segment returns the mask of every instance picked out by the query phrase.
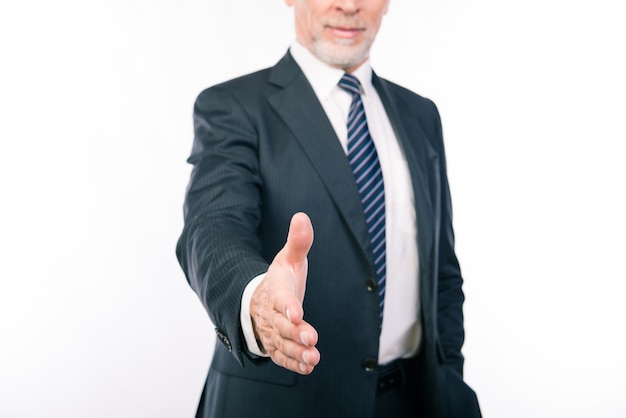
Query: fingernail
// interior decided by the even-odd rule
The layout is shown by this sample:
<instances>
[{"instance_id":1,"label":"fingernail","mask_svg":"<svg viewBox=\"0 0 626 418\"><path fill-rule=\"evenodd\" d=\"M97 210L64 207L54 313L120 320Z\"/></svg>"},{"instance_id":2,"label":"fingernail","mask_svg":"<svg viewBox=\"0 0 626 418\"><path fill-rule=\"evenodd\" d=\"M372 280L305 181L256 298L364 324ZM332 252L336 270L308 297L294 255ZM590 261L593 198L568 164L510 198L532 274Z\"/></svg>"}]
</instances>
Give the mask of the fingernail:
<instances>
[{"instance_id":1,"label":"fingernail","mask_svg":"<svg viewBox=\"0 0 626 418\"><path fill-rule=\"evenodd\" d=\"M307 365L303 363L300 363L299 366L300 369L304 374L307 370Z\"/></svg>"},{"instance_id":2,"label":"fingernail","mask_svg":"<svg viewBox=\"0 0 626 418\"><path fill-rule=\"evenodd\" d=\"M291 319L290 315L290 311L288 308L286 311L286 315L289 321L292 322Z\"/></svg>"},{"instance_id":3,"label":"fingernail","mask_svg":"<svg viewBox=\"0 0 626 418\"><path fill-rule=\"evenodd\" d=\"M308 336L307 332L303 331L300 333L300 337L302 344L308 347L309 346L308 341Z\"/></svg>"},{"instance_id":4,"label":"fingernail","mask_svg":"<svg viewBox=\"0 0 626 418\"><path fill-rule=\"evenodd\" d=\"M304 351L302 355L302 360L303 358L304 363L309 364L310 355L308 351Z\"/></svg>"}]
</instances>

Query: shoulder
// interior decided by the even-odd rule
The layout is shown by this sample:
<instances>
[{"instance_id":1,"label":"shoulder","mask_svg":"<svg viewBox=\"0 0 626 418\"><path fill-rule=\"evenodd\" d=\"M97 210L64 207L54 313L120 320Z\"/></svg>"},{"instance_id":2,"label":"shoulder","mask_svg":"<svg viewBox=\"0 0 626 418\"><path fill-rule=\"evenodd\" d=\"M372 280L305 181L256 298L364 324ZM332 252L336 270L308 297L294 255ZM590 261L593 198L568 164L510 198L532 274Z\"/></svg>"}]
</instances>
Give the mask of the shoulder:
<instances>
[{"instance_id":1,"label":"shoulder","mask_svg":"<svg viewBox=\"0 0 626 418\"><path fill-rule=\"evenodd\" d=\"M294 80L303 75L300 69L295 62L288 51L275 65L255 72L240 76L224 82L217 84L202 91L198 97L199 102L217 95L234 98L243 103L252 103L257 104L260 99L264 101L266 97L283 88Z\"/></svg>"},{"instance_id":2,"label":"shoulder","mask_svg":"<svg viewBox=\"0 0 626 418\"><path fill-rule=\"evenodd\" d=\"M196 105L201 105L206 102L221 98L234 98L240 101L248 100L252 97L257 97L264 94L262 93L268 88L268 81L271 71L271 67L241 76L216 84L205 89L199 94L196 101Z\"/></svg>"},{"instance_id":3,"label":"shoulder","mask_svg":"<svg viewBox=\"0 0 626 418\"><path fill-rule=\"evenodd\" d=\"M373 82L387 110L394 114L397 114L401 120L409 124L416 121L429 138L441 140L442 136L441 118L437 107L433 101L408 89L386 79L375 76Z\"/></svg>"},{"instance_id":4,"label":"shoulder","mask_svg":"<svg viewBox=\"0 0 626 418\"><path fill-rule=\"evenodd\" d=\"M410 90L400 85L381 77L375 76L374 79L374 83L378 91L382 90L384 94L390 95L392 100L397 104L405 104L419 113L425 112L429 113L434 112L438 115L438 112L435 104L432 100Z\"/></svg>"}]
</instances>

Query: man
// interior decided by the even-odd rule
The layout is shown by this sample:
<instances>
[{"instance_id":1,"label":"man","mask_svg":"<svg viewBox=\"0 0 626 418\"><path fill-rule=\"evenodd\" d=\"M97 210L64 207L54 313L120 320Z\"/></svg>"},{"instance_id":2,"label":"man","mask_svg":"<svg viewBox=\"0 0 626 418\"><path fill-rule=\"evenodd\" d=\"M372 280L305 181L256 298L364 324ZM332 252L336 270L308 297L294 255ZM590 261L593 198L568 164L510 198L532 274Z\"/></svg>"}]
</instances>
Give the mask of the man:
<instances>
[{"instance_id":1,"label":"man","mask_svg":"<svg viewBox=\"0 0 626 418\"><path fill-rule=\"evenodd\" d=\"M368 62L369 52L390 0L285 0L294 10L297 40L277 66L209 88L198 97L194 110L195 138L189 162L194 165L185 205L185 227L177 247L178 260L213 321L219 339L198 410L198 417L480 417L475 394L462 380L463 358L462 280L453 247L450 203L439 116L433 103L374 75Z\"/></svg>"}]
</instances>

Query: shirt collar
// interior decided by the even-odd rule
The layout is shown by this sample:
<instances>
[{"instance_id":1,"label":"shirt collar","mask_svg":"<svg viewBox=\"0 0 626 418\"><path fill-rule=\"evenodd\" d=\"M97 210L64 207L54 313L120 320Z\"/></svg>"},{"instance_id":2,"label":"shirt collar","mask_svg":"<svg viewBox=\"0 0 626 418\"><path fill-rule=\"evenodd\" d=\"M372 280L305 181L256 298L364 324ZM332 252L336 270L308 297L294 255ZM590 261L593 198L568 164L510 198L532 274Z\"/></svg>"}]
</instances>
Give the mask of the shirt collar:
<instances>
[{"instance_id":1,"label":"shirt collar","mask_svg":"<svg viewBox=\"0 0 626 418\"><path fill-rule=\"evenodd\" d=\"M344 70L333 67L321 61L305 47L296 41L290 46L290 52L295 61L299 65L314 91L319 100L322 101L329 97L338 84L344 73ZM365 95L373 88L372 81L372 70L369 59L368 59L353 72L353 75L358 78L361 84L362 93Z\"/></svg>"}]
</instances>

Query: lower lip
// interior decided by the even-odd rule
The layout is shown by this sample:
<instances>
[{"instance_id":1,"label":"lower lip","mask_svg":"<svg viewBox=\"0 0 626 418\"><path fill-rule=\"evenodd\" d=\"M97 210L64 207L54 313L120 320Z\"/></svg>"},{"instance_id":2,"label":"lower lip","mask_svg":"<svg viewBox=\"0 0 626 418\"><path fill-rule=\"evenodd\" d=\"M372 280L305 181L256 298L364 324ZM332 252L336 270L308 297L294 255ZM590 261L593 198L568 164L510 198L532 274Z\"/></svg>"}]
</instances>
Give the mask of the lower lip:
<instances>
[{"instance_id":1,"label":"lower lip","mask_svg":"<svg viewBox=\"0 0 626 418\"><path fill-rule=\"evenodd\" d=\"M330 30L335 37L341 38L345 38L349 39L357 37L362 31L363 30L355 29L343 29L331 27L329 27Z\"/></svg>"}]
</instances>

